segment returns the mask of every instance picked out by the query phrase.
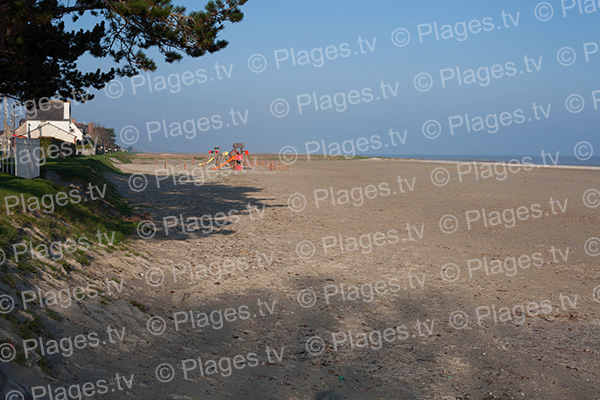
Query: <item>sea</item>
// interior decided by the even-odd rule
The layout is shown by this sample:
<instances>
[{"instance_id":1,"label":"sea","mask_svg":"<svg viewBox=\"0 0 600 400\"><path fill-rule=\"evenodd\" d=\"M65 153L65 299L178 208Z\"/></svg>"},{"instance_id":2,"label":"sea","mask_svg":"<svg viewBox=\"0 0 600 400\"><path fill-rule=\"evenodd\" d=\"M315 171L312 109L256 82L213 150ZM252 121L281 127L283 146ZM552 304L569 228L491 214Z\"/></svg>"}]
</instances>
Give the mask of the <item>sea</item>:
<instances>
[{"instance_id":1,"label":"sea","mask_svg":"<svg viewBox=\"0 0 600 400\"><path fill-rule=\"evenodd\" d=\"M433 160L440 161L479 162L530 163L538 165L584 166L591 166L600 167L600 156L593 156L587 159L583 159L573 156L565 156L554 153L543 157L539 155L522 156L510 155L487 155L489 156L473 155L410 155L406 154L400 155L381 154L368 156L408 159Z\"/></svg>"}]
</instances>

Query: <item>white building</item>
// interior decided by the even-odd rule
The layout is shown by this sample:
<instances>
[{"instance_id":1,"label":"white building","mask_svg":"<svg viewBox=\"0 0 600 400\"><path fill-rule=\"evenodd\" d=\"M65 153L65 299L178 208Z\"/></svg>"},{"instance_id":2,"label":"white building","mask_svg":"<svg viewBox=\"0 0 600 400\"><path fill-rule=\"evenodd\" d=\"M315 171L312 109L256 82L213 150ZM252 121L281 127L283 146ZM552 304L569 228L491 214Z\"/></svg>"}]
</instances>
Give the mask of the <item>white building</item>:
<instances>
[{"instance_id":1,"label":"white building","mask_svg":"<svg viewBox=\"0 0 600 400\"><path fill-rule=\"evenodd\" d=\"M67 142L76 144L84 139L84 134L71 119L71 103L58 100L52 100L39 109L27 110L27 118L16 130L16 135L22 137L35 139L42 137L53 137Z\"/></svg>"}]
</instances>

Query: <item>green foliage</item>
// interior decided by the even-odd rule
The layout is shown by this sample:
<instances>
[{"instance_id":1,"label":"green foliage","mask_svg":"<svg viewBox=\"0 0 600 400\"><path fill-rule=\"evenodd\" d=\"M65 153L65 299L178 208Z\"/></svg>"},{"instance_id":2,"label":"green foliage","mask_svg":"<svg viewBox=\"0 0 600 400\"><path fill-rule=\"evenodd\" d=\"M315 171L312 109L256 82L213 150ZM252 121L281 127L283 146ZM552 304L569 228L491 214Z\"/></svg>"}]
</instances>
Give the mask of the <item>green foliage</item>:
<instances>
[{"instance_id":1,"label":"green foliage","mask_svg":"<svg viewBox=\"0 0 600 400\"><path fill-rule=\"evenodd\" d=\"M62 322L62 316L57 312L49 308L45 308L46 314L52 319L58 322Z\"/></svg>"},{"instance_id":2,"label":"green foliage","mask_svg":"<svg viewBox=\"0 0 600 400\"><path fill-rule=\"evenodd\" d=\"M131 300L130 303L133 306L137 308L142 312L146 312L148 309L148 307L134 300Z\"/></svg>"},{"instance_id":3,"label":"green foliage","mask_svg":"<svg viewBox=\"0 0 600 400\"><path fill-rule=\"evenodd\" d=\"M44 331L41 320L37 315L31 320L25 322L21 322L18 324L17 331L19 335L22 339L32 339L37 337L43 335Z\"/></svg>"},{"instance_id":4,"label":"green foliage","mask_svg":"<svg viewBox=\"0 0 600 400\"><path fill-rule=\"evenodd\" d=\"M86 253L82 250L78 249L80 250L76 250L74 254L75 258L75 261L79 263L83 266L90 265L90 260Z\"/></svg>"},{"instance_id":5,"label":"green foliage","mask_svg":"<svg viewBox=\"0 0 600 400\"><path fill-rule=\"evenodd\" d=\"M52 366L50 362L46 357L42 356L41 356L38 362L38 365L43 372L49 375L52 375L53 371L53 370Z\"/></svg>"},{"instance_id":6,"label":"green foliage","mask_svg":"<svg viewBox=\"0 0 600 400\"><path fill-rule=\"evenodd\" d=\"M49 158L57 158L61 150L63 154L70 156L76 155L76 145L72 143L68 143L56 138L52 137L39 137L40 153Z\"/></svg>"},{"instance_id":7,"label":"green foliage","mask_svg":"<svg viewBox=\"0 0 600 400\"><path fill-rule=\"evenodd\" d=\"M17 289L17 286L15 280L14 275L13 275L9 273L5 273L3 277L2 278L2 282L3 282L10 286L11 288L16 289Z\"/></svg>"},{"instance_id":8,"label":"green foliage","mask_svg":"<svg viewBox=\"0 0 600 400\"><path fill-rule=\"evenodd\" d=\"M225 22L238 23L244 16L238 8L248 0L224 0L208 1L204 10L187 13L185 8L171 4L171 0L77 0L70 2L55 0L0 1L0 90L0 94L24 101L56 96L84 101L92 97L84 90L90 88L100 89L117 76L132 76L142 71L155 71L156 63L146 55L145 51L154 48L162 54L167 62L179 60L185 55L197 57L226 48L227 42L217 38ZM86 53L98 58L111 57L118 66L107 71L83 72L77 69L77 60ZM67 30L64 19L70 17L75 22L84 14L96 18L97 23L87 29Z\"/></svg>"}]
</instances>

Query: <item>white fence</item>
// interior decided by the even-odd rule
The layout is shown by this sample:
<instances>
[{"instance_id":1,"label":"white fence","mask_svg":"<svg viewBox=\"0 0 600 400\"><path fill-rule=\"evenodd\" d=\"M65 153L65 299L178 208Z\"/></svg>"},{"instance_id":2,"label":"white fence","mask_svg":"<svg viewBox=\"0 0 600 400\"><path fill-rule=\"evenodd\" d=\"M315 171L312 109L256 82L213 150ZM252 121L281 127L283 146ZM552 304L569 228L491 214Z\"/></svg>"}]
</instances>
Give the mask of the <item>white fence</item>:
<instances>
[{"instance_id":1,"label":"white fence","mask_svg":"<svg viewBox=\"0 0 600 400\"><path fill-rule=\"evenodd\" d=\"M0 172L10 174L28 179L33 179L40 176L40 153L39 140L35 139L15 138L10 138L2 143L0 147L1 156L0 159Z\"/></svg>"}]
</instances>

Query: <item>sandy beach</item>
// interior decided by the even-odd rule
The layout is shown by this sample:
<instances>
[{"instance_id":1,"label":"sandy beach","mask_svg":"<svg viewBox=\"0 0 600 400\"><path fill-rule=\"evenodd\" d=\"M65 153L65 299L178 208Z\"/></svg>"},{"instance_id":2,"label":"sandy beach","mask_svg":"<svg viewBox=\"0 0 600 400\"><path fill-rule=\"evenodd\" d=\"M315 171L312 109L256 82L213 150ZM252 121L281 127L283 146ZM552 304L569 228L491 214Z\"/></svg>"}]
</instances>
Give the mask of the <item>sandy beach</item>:
<instances>
[{"instance_id":1,"label":"sandy beach","mask_svg":"<svg viewBox=\"0 0 600 400\"><path fill-rule=\"evenodd\" d=\"M113 177L119 188L138 209L143 238L135 237L127 254L122 250L96 259L90 274L97 279L118 275L124 284L121 292L112 293L108 305L93 299L68 309L62 335L100 330L108 324L123 330L124 338L62 359L56 382L86 382L119 374L133 377L133 385L96 398L198 399L202 398L287 399L538 399L596 399L600 370L598 336L598 237L597 171L553 168L489 172L476 165L470 173L448 164L385 160L298 161L286 172L257 168L236 173L191 177L180 168L176 179L157 173L153 164L121 164L122 171L138 175Z\"/></svg>"},{"instance_id":2,"label":"sandy beach","mask_svg":"<svg viewBox=\"0 0 600 400\"><path fill-rule=\"evenodd\" d=\"M0 2L0 400L600 400L600 90L598 86L600 1L468 2L387 2L383 8L356 2L170 1L25 1Z\"/></svg>"}]
</instances>

